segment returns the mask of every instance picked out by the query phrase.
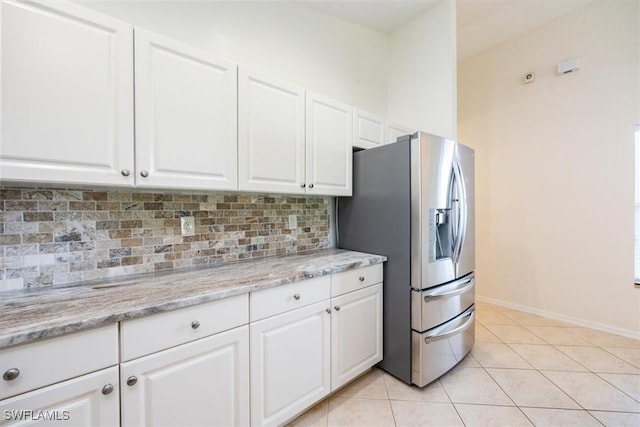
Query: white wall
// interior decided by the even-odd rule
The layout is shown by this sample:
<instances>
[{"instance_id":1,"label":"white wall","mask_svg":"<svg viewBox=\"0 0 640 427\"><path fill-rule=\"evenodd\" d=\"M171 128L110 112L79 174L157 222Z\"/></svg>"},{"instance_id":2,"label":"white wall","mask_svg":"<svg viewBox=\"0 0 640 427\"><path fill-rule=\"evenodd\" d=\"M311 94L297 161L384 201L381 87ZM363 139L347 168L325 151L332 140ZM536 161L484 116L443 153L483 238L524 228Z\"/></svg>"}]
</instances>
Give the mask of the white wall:
<instances>
[{"instance_id":1,"label":"white wall","mask_svg":"<svg viewBox=\"0 0 640 427\"><path fill-rule=\"evenodd\" d=\"M477 148L477 270L479 295L562 316L591 325L640 337L640 291L633 286L634 125L640 116L639 60L638 29L640 3L598 1L537 29L462 61L458 65L458 130L460 140ZM556 63L579 56L582 64L581 71L561 76L555 73ZM536 82L524 85L521 78L528 72L536 72Z\"/></svg>"},{"instance_id":2,"label":"white wall","mask_svg":"<svg viewBox=\"0 0 640 427\"><path fill-rule=\"evenodd\" d=\"M389 73L388 96L388 116L390 120L424 131L451 138L456 138L456 39L455 2L442 1L400 29L391 34L389 38Z\"/></svg>"},{"instance_id":3,"label":"white wall","mask_svg":"<svg viewBox=\"0 0 640 427\"><path fill-rule=\"evenodd\" d=\"M235 62L335 99L381 115L386 116L387 54L388 35L338 19L304 7L283 2L262 2L116 1L88 2L79 0L78 3L133 24L209 51Z\"/></svg>"},{"instance_id":4,"label":"white wall","mask_svg":"<svg viewBox=\"0 0 640 427\"><path fill-rule=\"evenodd\" d=\"M324 95L390 119L394 122L445 136L456 137L456 78L455 3L442 1L390 36L313 10L300 5L285 2L149 1L98 1L74 0L83 5L141 27L213 52L232 61Z\"/></svg>"}]
</instances>

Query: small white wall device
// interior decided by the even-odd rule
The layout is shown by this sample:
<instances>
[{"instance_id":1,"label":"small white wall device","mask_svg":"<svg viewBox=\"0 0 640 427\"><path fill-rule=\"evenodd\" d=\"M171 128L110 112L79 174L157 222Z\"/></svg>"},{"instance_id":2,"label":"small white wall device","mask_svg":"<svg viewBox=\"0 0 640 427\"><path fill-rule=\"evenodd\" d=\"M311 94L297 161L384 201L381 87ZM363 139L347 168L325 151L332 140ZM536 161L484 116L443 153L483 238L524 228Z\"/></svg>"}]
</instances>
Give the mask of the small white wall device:
<instances>
[{"instance_id":1,"label":"small white wall device","mask_svg":"<svg viewBox=\"0 0 640 427\"><path fill-rule=\"evenodd\" d=\"M534 80L535 82L535 74L533 73L527 73L523 78L524 83L532 83Z\"/></svg>"},{"instance_id":2,"label":"small white wall device","mask_svg":"<svg viewBox=\"0 0 640 427\"><path fill-rule=\"evenodd\" d=\"M566 74L571 72L578 71L580 68L580 59L578 58L574 58L567 60L558 64L557 66L557 70L558 74Z\"/></svg>"}]
</instances>

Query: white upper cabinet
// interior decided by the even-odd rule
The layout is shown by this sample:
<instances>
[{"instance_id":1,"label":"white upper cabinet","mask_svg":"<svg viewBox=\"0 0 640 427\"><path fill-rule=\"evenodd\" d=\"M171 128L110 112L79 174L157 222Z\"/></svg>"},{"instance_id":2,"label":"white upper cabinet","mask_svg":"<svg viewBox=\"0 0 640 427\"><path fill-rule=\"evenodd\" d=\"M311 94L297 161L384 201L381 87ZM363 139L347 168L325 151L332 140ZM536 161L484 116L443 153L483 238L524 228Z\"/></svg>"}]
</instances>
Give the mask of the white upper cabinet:
<instances>
[{"instance_id":1,"label":"white upper cabinet","mask_svg":"<svg viewBox=\"0 0 640 427\"><path fill-rule=\"evenodd\" d=\"M396 142L398 137L413 133L416 131L404 126L392 123L388 123L387 128L387 143Z\"/></svg>"},{"instance_id":2,"label":"white upper cabinet","mask_svg":"<svg viewBox=\"0 0 640 427\"><path fill-rule=\"evenodd\" d=\"M237 190L237 65L211 54L158 35L135 28L135 41L136 185L143 187Z\"/></svg>"},{"instance_id":3,"label":"white upper cabinet","mask_svg":"<svg viewBox=\"0 0 640 427\"><path fill-rule=\"evenodd\" d=\"M305 194L305 93L304 89L278 81L241 67L239 71L238 92L238 122L239 190L300 194Z\"/></svg>"},{"instance_id":4,"label":"white upper cabinet","mask_svg":"<svg viewBox=\"0 0 640 427\"><path fill-rule=\"evenodd\" d=\"M354 109L354 135L353 146L359 148L365 149L372 148L385 144L387 137L385 128L386 126L385 119L375 115L358 109Z\"/></svg>"},{"instance_id":5,"label":"white upper cabinet","mask_svg":"<svg viewBox=\"0 0 640 427\"><path fill-rule=\"evenodd\" d=\"M284 83L240 67L238 86L238 128L239 190L294 194L351 195L352 165L351 157L353 132L352 107L311 93L305 93L304 89Z\"/></svg>"},{"instance_id":6,"label":"white upper cabinet","mask_svg":"<svg viewBox=\"0 0 640 427\"><path fill-rule=\"evenodd\" d=\"M69 2L31 3L10 0L0 3L1 29L1 92L0 179L7 180L120 185L133 185L133 123L133 30L131 26Z\"/></svg>"},{"instance_id":7,"label":"white upper cabinet","mask_svg":"<svg viewBox=\"0 0 640 427\"><path fill-rule=\"evenodd\" d=\"M352 128L353 107L307 92L306 125L306 176L307 194L313 194L351 196L352 192L352 149L353 133Z\"/></svg>"}]
</instances>

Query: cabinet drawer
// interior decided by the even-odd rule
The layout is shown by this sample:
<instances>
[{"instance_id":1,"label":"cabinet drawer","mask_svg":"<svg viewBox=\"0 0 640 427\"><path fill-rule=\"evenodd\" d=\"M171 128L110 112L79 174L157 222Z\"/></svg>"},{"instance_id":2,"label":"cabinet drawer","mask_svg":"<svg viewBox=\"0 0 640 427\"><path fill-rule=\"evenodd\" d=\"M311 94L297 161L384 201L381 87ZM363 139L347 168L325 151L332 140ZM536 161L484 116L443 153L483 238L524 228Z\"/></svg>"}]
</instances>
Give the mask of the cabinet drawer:
<instances>
[{"instance_id":1,"label":"cabinet drawer","mask_svg":"<svg viewBox=\"0 0 640 427\"><path fill-rule=\"evenodd\" d=\"M9 371L13 369L17 370L18 376L11 380L0 379L0 400L5 398L111 366L118 364L118 343L117 324L104 327L13 347L0 351L0 371L4 376Z\"/></svg>"},{"instance_id":2,"label":"cabinet drawer","mask_svg":"<svg viewBox=\"0 0 640 427\"><path fill-rule=\"evenodd\" d=\"M118 365L61 382L7 399L0 401L0 413L2 417L0 425L16 426L35 425L87 427L111 427L118 426L120 417L119 404L119 370ZM52 420L46 420L37 416L51 416ZM31 416L27 411L34 411ZM111 391L107 390L111 385Z\"/></svg>"},{"instance_id":3,"label":"cabinet drawer","mask_svg":"<svg viewBox=\"0 0 640 427\"><path fill-rule=\"evenodd\" d=\"M331 276L331 297L333 297L357 290L383 281L383 264L376 264L373 265L336 274Z\"/></svg>"},{"instance_id":4,"label":"cabinet drawer","mask_svg":"<svg viewBox=\"0 0 640 427\"><path fill-rule=\"evenodd\" d=\"M321 301L330 297L330 286L331 280L329 275L315 278L280 286L275 288L254 292L251 293L250 316L252 322L258 320L301 307Z\"/></svg>"},{"instance_id":5,"label":"cabinet drawer","mask_svg":"<svg viewBox=\"0 0 640 427\"><path fill-rule=\"evenodd\" d=\"M198 339L248 323L248 293L237 296L140 319L125 321L121 323L121 360L126 361Z\"/></svg>"}]
</instances>

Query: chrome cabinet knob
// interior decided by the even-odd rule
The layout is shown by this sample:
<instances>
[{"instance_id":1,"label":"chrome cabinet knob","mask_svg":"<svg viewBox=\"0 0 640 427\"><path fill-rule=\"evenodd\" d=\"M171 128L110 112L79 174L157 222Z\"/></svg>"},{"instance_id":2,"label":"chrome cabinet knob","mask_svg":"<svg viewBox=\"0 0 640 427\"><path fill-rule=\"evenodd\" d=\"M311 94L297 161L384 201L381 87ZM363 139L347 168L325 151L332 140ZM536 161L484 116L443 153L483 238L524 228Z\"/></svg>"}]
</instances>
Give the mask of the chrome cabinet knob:
<instances>
[{"instance_id":1,"label":"chrome cabinet knob","mask_svg":"<svg viewBox=\"0 0 640 427\"><path fill-rule=\"evenodd\" d=\"M340 311L340 307L338 306L334 306L335 311Z\"/></svg>"},{"instance_id":2,"label":"chrome cabinet knob","mask_svg":"<svg viewBox=\"0 0 640 427\"><path fill-rule=\"evenodd\" d=\"M359 281L363 282L365 279L365 277L364 276L360 276L359 279Z\"/></svg>"},{"instance_id":3,"label":"chrome cabinet knob","mask_svg":"<svg viewBox=\"0 0 640 427\"><path fill-rule=\"evenodd\" d=\"M20 372L18 368L12 368L3 373L3 379L6 381L11 381L16 379L20 374Z\"/></svg>"},{"instance_id":4,"label":"chrome cabinet knob","mask_svg":"<svg viewBox=\"0 0 640 427\"><path fill-rule=\"evenodd\" d=\"M295 300L300 300L301 296L298 294L294 294L294 296L293 296Z\"/></svg>"},{"instance_id":5,"label":"chrome cabinet knob","mask_svg":"<svg viewBox=\"0 0 640 427\"><path fill-rule=\"evenodd\" d=\"M122 169L121 172L122 175L126 177L130 175L130 170L128 169Z\"/></svg>"},{"instance_id":6,"label":"chrome cabinet knob","mask_svg":"<svg viewBox=\"0 0 640 427\"><path fill-rule=\"evenodd\" d=\"M149 174L148 171L144 170L141 170L140 173L141 176L145 178L148 177Z\"/></svg>"},{"instance_id":7,"label":"chrome cabinet knob","mask_svg":"<svg viewBox=\"0 0 640 427\"><path fill-rule=\"evenodd\" d=\"M196 320L195 322L194 320L191 324L192 329L194 329L194 330L199 328L200 326L200 322Z\"/></svg>"},{"instance_id":8,"label":"chrome cabinet knob","mask_svg":"<svg viewBox=\"0 0 640 427\"><path fill-rule=\"evenodd\" d=\"M138 380L136 376L131 376L127 379L126 384L129 386L134 386L136 384Z\"/></svg>"},{"instance_id":9,"label":"chrome cabinet knob","mask_svg":"<svg viewBox=\"0 0 640 427\"><path fill-rule=\"evenodd\" d=\"M104 385L102 389L102 393L103 395L107 395L113 392L114 388L114 387L111 383Z\"/></svg>"},{"instance_id":10,"label":"chrome cabinet knob","mask_svg":"<svg viewBox=\"0 0 640 427\"><path fill-rule=\"evenodd\" d=\"M326 312L330 314L331 313L331 309L329 308L328 308L324 310L326 311Z\"/></svg>"},{"instance_id":11,"label":"chrome cabinet knob","mask_svg":"<svg viewBox=\"0 0 640 427\"><path fill-rule=\"evenodd\" d=\"M309 188L314 188L314 184L309 184Z\"/></svg>"},{"instance_id":12,"label":"chrome cabinet knob","mask_svg":"<svg viewBox=\"0 0 640 427\"><path fill-rule=\"evenodd\" d=\"M306 186L305 182L304 184L303 182L300 186L302 187L300 188L305 188Z\"/></svg>"}]
</instances>

